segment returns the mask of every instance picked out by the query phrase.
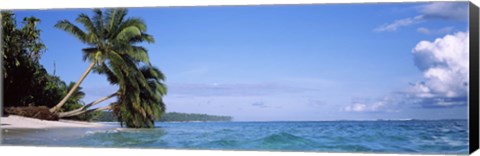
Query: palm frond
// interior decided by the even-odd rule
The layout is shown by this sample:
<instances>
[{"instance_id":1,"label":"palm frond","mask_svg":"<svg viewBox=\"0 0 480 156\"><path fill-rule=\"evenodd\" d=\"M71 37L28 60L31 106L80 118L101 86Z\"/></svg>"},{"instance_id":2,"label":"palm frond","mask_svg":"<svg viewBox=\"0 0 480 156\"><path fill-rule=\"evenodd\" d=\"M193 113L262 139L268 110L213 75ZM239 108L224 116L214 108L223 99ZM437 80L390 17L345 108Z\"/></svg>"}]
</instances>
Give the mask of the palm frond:
<instances>
[{"instance_id":1,"label":"palm frond","mask_svg":"<svg viewBox=\"0 0 480 156\"><path fill-rule=\"evenodd\" d=\"M150 43L154 43L155 41L153 37L153 36L150 35L145 33L143 33L139 36L136 36L131 38L129 41L129 43L133 44L138 43L145 42Z\"/></svg>"},{"instance_id":2,"label":"palm frond","mask_svg":"<svg viewBox=\"0 0 480 156\"><path fill-rule=\"evenodd\" d=\"M55 24L55 27L65 31L69 33L81 41L85 43L88 43L88 40L86 40L86 33L82 30L68 21L69 20L61 20Z\"/></svg>"},{"instance_id":3,"label":"palm frond","mask_svg":"<svg viewBox=\"0 0 480 156\"><path fill-rule=\"evenodd\" d=\"M84 61L88 60L89 62L93 62L95 61L95 57L94 57L97 52L99 52L99 50L101 50L96 47L88 47L90 48L86 48L82 49L83 55L83 59Z\"/></svg>"},{"instance_id":4,"label":"palm frond","mask_svg":"<svg viewBox=\"0 0 480 156\"><path fill-rule=\"evenodd\" d=\"M101 9L95 9L93 10L94 14L93 19L93 23L97 31L96 30L96 34L100 40L101 39L103 41L105 33L104 20L103 13Z\"/></svg>"},{"instance_id":5,"label":"palm frond","mask_svg":"<svg viewBox=\"0 0 480 156\"><path fill-rule=\"evenodd\" d=\"M127 9L108 9L104 11L100 9L94 9L91 18L85 14L81 14L77 17L76 21L84 26L85 31L65 20L59 22L58 27L65 31L73 34L83 42L89 45L87 48L82 49L84 60L95 63L93 71L102 75L106 75L109 82L119 87L117 97L117 101L110 105L121 124L129 127L136 128L153 127L155 119L159 118L165 111L165 104L161 98L167 93L167 86L164 84L165 78L164 74L157 68L153 67L150 62L147 48L138 45L144 43L154 43L154 38L146 32L147 28L145 23L142 19L133 17L127 18ZM83 96L80 92L78 95Z\"/></svg>"},{"instance_id":6,"label":"palm frond","mask_svg":"<svg viewBox=\"0 0 480 156\"><path fill-rule=\"evenodd\" d=\"M82 13L76 18L76 22L82 24L87 31L87 32L85 36L85 41L88 43L93 44L98 43L98 42L100 39L99 35L98 37L99 31L95 26L93 22L88 15Z\"/></svg>"},{"instance_id":7,"label":"palm frond","mask_svg":"<svg viewBox=\"0 0 480 156\"><path fill-rule=\"evenodd\" d=\"M114 33L111 32L115 32L118 28L118 27L122 22L128 12L127 9L121 8L117 8L119 9L108 9L106 12L106 19L105 23L106 27L106 30L108 30L108 34L109 34L108 38L110 38L112 37Z\"/></svg>"},{"instance_id":8,"label":"palm frond","mask_svg":"<svg viewBox=\"0 0 480 156\"><path fill-rule=\"evenodd\" d=\"M142 34L140 29L138 27L134 26L130 26L123 29L116 35L115 40L117 40L121 42L129 42L131 39L141 35Z\"/></svg>"}]
</instances>

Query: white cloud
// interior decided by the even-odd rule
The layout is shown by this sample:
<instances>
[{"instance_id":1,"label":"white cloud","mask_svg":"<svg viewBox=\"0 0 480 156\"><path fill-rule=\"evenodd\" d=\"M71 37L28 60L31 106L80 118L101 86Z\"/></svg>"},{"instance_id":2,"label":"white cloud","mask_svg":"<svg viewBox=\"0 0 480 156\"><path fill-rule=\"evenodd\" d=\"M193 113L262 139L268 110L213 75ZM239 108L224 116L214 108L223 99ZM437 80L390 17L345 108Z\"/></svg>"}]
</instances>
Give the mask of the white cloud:
<instances>
[{"instance_id":1,"label":"white cloud","mask_svg":"<svg viewBox=\"0 0 480 156\"><path fill-rule=\"evenodd\" d=\"M459 98L467 96L467 87L469 75L469 39L468 32L458 32L452 35L447 35L442 38L439 38L432 42L428 41L420 41L412 51L415 61L416 66L422 71L425 81L413 84L409 91L412 94L419 98L436 98L438 102L436 102L438 105L447 106L448 103L457 104L456 102L445 102L445 98Z\"/></svg>"},{"instance_id":2,"label":"white cloud","mask_svg":"<svg viewBox=\"0 0 480 156\"><path fill-rule=\"evenodd\" d=\"M397 112L395 100L393 96L387 96L381 99L375 100L362 99L353 101L353 104L346 106L343 110L347 112Z\"/></svg>"},{"instance_id":3,"label":"white cloud","mask_svg":"<svg viewBox=\"0 0 480 156\"><path fill-rule=\"evenodd\" d=\"M422 73L424 80L414 83L404 91L387 95L383 99L371 100L366 99L354 100L351 105L344 107L343 110L349 112L399 112L403 107L440 108L462 106L466 106L468 93L469 67L469 36L468 32L457 32L457 33L446 35L442 38L438 38L433 41L421 41L413 48L412 52L415 64Z\"/></svg>"},{"instance_id":4,"label":"white cloud","mask_svg":"<svg viewBox=\"0 0 480 156\"><path fill-rule=\"evenodd\" d=\"M345 108L344 110L348 112L376 112L383 111L382 109L385 105L386 104L381 101L371 104L359 103L355 103L346 107Z\"/></svg>"},{"instance_id":5,"label":"white cloud","mask_svg":"<svg viewBox=\"0 0 480 156\"><path fill-rule=\"evenodd\" d=\"M381 26L375 29L375 31L379 32L388 31L396 31L398 28L411 25L414 24L422 22L424 18L423 15L419 15L412 18L408 18L397 20L389 24L388 23Z\"/></svg>"},{"instance_id":6,"label":"white cloud","mask_svg":"<svg viewBox=\"0 0 480 156\"><path fill-rule=\"evenodd\" d=\"M345 111L350 112L362 112L366 110L367 105L362 103L355 103L352 105L350 105L345 108Z\"/></svg>"},{"instance_id":7,"label":"white cloud","mask_svg":"<svg viewBox=\"0 0 480 156\"><path fill-rule=\"evenodd\" d=\"M447 34L451 33L454 29L453 27L446 27L438 29L430 29L423 27L419 27L418 29L417 27L417 32L427 35L440 35Z\"/></svg>"},{"instance_id":8,"label":"white cloud","mask_svg":"<svg viewBox=\"0 0 480 156\"><path fill-rule=\"evenodd\" d=\"M434 2L422 5L418 8L419 15L416 16L393 21L392 23L387 23L373 30L379 32L390 31L397 31L400 27L404 27L416 24L427 20L434 19L457 20L467 20L468 16L468 3L462 2ZM424 33L431 31L425 28L420 28L416 30Z\"/></svg>"},{"instance_id":9,"label":"white cloud","mask_svg":"<svg viewBox=\"0 0 480 156\"><path fill-rule=\"evenodd\" d=\"M439 18L443 19L460 20L466 20L468 16L468 3L464 2L433 2L435 3L431 3L421 6L420 9L420 13L422 13L427 18Z\"/></svg>"}]
</instances>

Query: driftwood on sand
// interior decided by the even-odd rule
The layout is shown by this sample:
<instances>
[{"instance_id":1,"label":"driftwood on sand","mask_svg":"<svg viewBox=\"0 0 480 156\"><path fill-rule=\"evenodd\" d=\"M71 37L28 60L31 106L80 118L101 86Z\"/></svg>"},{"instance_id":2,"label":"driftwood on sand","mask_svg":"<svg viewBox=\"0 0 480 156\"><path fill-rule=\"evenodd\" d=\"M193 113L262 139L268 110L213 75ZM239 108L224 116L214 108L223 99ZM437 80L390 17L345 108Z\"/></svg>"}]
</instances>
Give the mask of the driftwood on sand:
<instances>
[{"instance_id":1,"label":"driftwood on sand","mask_svg":"<svg viewBox=\"0 0 480 156\"><path fill-rule=\"evenodd\" d=\"M55 121L59 120L59 119L58 115L50 112L48 107L44 106L29 106L27 107L9 107L4 109L5 112L11 115L17 115L27 117L35 118L45 120L51 120Z\"/></svg>"}]
</instances>

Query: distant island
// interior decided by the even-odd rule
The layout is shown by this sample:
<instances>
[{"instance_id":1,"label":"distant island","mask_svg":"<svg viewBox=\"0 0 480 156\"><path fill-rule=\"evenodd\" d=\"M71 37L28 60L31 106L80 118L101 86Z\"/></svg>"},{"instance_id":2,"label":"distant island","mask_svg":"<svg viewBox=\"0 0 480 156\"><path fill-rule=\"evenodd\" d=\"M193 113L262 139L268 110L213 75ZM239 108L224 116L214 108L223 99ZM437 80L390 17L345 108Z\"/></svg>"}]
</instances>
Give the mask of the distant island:
<instances>
[{"instance_id":1,"label":"distant island","mask_svg":"<svg viewBox=\"0 0 480 156\"><path fill-rule=\"evenodd\" d=\"M188 113L168 112L163 115L160 120L157 121L162 122L186 122L199 121L203 122L210 121L232 121L232 117L228 116L222 116L203 114ZM116 120L115 116L109 111L101 111L103 112L98 112L98 114L91 119L91 121L100 122L115 122Z\"/></svg>"},{"instance_id":2,"label":"distant island","mask_svg":"<svg viewBox=\"0 0 480 156\"><path fill-rule=\"evenodd\" d=\"M170 112L165 114L160 118L159 122L169 122L176 121L180 122L193 121L232 121L232 117L228 116L222 116L212 115L202 114L186 113Z\"/></svg>"}]
</instances>

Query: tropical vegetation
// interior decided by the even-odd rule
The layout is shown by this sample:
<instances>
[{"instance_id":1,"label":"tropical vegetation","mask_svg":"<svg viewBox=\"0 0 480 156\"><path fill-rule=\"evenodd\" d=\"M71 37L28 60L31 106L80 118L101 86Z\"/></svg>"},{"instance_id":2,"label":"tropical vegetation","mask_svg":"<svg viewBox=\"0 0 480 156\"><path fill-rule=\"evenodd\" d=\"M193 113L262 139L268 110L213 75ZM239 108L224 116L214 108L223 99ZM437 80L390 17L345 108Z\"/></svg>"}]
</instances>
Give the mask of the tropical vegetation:
<instances>
[{"instance_id":1,"label":"tropical vegetation","mask_svg":"<svg viewBox=\"0 0 480 156\"><path fill-rule=\"evenodd\" d=\"M36 29L36 24L41 21L35 17L25 18L23 27L17 28L13 12L2 12L2 23L4 36L2 50L3 61L6 62L2 67L5 82L4 89L6 93L14 95L5 100L6 107L15 106L41 105L49 107L49 112L61 118L78 118L82 115L86 118L91 118L95 111L112 110L118 121L124 126L135 128L154 128L154 121L161 117L165 111L165 105L162 98L168 92L164 83L165 77L161 71L150 63L147 49L140 44L147 43L154 43L154 38L146 32L147 28L145 22L139 18L127 17L127 9L108 9L103 11L95 8L91 17L82 13L74 20L82 26L80 27L67 20L60 20L54 27L69 33L87 46L81 50L83 54L83 60L90 64L78 81L67 85L56 76L48 74L46 70L38 62L42 53L46 52L46 47L40 40L40 30ZM118 86L118 90L110 95L86 104L81 99L86 95L81 90L81 83L91 71L105 76L112 85ZM90 108L115 96L117 100L105 107L92 109Z\"/></svg>"},{"instance_id":2,"label":"tropical vegetation","mask_svg":"<svg viewBox=\"0 0 480 156\"><path fill-rule=\"evenodd\" d=\"M66 93L68 86L57 76L49 74L43 66L39 62L42 54L46 52L46 47L40 39L40 30L36 28L40 20L34 17L27 17L22 20L22 27L18 27L15 16L12 12L5 11L1 12L2 24L2 46L1 50L2 60L2 69L4 97L2 102L4 107L13 107L43 105L43 106L52 107L54 103L58 102ZM74 99L69 99L64 111L76 106L81 105L84 93L77 89Z\"/></svg>"}]
</instances>

